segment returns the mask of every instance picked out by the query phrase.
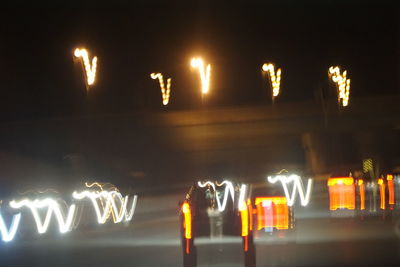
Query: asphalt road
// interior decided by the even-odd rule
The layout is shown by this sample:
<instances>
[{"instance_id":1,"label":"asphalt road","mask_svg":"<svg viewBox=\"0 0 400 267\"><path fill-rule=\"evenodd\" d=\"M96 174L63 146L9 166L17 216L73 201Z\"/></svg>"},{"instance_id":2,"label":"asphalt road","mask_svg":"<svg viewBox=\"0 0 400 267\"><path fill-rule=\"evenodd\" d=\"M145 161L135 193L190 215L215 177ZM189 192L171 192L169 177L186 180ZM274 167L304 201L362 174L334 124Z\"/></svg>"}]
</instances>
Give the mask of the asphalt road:
<instances>
[{"instance_id":1,"label":"asphalt road","mask_svg":"<svg viewBox=\"0 0 400 267\"><path fill-rule=\"evenodd\" d=\"M149 195L140 197L134 218L129 226L99 227L88 230L77 230L62 236L46 234L38 238L27 240L18 238L12 242L0 244L0 266L141 266L145 267L168 266L182 266L182 257L179 236L178 208L177 203L183 196L181 192L167 194ZM290 241L285 239L256 240L257 256L257 266L396 266L400 265L400 242L394 231L393 223L376 218L367 218L362 221L355 219L333 219L323 204L296 209L297 220L295 240ZM199 266L243 266L243 257L241 249L241 240L237 238L222 238L220 239L201 239L197 241Z\"/></svg>"}]
</instances>

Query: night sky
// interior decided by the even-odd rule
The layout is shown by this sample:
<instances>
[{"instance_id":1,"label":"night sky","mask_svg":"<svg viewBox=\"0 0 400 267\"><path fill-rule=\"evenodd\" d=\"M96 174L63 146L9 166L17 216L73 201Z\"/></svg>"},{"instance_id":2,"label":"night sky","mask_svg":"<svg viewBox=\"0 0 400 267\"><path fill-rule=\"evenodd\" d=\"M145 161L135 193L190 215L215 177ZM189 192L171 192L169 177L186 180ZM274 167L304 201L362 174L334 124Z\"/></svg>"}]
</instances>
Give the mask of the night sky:
<instances>
[{"instance_id":1,"label":"night sky","mask_svg":"<svg viewBox=\"0 0 400 267\"><path fill-rule=\"evenodd\" d=\"M158 82L150 79L150 72L161 72L172 79L171 103L166 109L175 110L199 108L201 101L198 73L190 68L190 57L201 56L212 65L211 92L203 102L208 106L225 106L270 104L270 92L268 80L262 76L261 67L264 62L272 62L283 69L281 102L312 100L317 89L334 90L327 76L327 68L332 65L339 65L348 70L348 74L352 81L352 97L398 93L399 36L398 11L394 6L335 5L328 1L324 4L295 5L286 3L285 5L247 4L205 5L198 3L182 5L145 4L94 9L28 9L18 8L2 9L0 16L0 27L2 56L0 62L0 119L8 121L85 115L87 107L81 65L74 61L73 54L74 47L85 46L91 55L98 56L97 80L90 93L92 112L101 113L127 113L142 110L158 111L163 109Z\"/></svg>"}]
</instances>

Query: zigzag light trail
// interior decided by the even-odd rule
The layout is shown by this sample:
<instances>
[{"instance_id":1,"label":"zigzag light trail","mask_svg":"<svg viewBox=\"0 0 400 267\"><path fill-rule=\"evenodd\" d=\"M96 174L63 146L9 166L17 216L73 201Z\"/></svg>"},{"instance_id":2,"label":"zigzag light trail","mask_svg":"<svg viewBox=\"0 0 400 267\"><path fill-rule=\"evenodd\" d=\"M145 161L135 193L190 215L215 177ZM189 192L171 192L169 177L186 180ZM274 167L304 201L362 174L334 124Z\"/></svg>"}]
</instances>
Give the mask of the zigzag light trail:
<instances>
[{"instance_id":1,"label":"zigzag light trail","mask_svg":"<svg viewBox=\"0 0 400 267\"><path fill-rule=\"evenodd\" d=\"M296 198L296 195L297 191L300 198L301 204L303 206L307 206L309 202L312 188L312 179L308 179L307 188L307 190L305 194L304 189L303 183L300 176L294 174L289 176L282 175L278 175L274 177L268 176L268 182L274 184L279 181L281 182L284 192L288 202L288 206L293 206L295 202ZM291 184L289 183L293 183L292 193L291 194L289 193L288 184Z\"/></svg>"}]
</instances>

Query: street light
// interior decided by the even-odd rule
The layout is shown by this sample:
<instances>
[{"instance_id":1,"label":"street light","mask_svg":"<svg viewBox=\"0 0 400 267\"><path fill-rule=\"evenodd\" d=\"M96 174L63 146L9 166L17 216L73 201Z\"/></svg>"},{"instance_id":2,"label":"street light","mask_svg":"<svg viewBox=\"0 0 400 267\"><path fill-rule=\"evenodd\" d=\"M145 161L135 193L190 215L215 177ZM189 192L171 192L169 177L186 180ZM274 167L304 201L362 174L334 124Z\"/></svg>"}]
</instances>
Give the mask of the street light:
<instances>
[{"instance_id":1,"label":"street light","mask_svg":"<svg viewBox=\"0 0 400 267\"><path fill-rule=\"evenodd\" d=\"M169 103L170 93L171 82L171 78L168 78L167 81L167 87L165 88L163 76L161 73L151 73L150 76L153 80L158 79L159 81L160 86L162 95L162 101L163 105L167 105Z\"/></svg>"},{"instance_id":2,"label":"street light","mask_svg":"<svg viewBox=\"0 0 400 267\"><path fill-rule=\"evenodd\" d=\"M276 74L275 72L275 68L273 64L271 63L265 63L264 65L263 63L262 69L263 71L268 73L269 75L272 88L272 100L279 95L280 91L281 70L281 68L277 69Z\"/></svg>"},{"instance_id":3,"label":"street light","mask_svg":"<svg viewBox=\"0 0 400 267\"><path fill-rule=\"evenodd\" d=\"M333 66L329 68L329 70L328 74L334 83L336 83L338 94L338 99L339 105L341 105L344 107L348 106L349 101L350 85L350 79L347 78L347 72L346 70L341 73L340 72L340 68L337 66L333 67Z\"/></svg>"},{"instance_id":4,"label":"street light","mask_svg":"<svg viewBox=\"0 0 400 267\"><path fill-rule=\"evenodd\" d=\"M209 90L210 82L210 77L211 65L209 64L206 66L201 58L193 58L191 61L191 66L194 68L198 68L201 81L202 89L202 94L207 94Z\"/></svg>"},{"instance_id":5,"label":"street light","mask_svg":"<svg viewBox=\"0 0 400 267\"><path fill-rule=\"evenodd\" d=\"M90 63L88 53L86 49L82 48L76 48L74 52L75 57L80 58L85 70L86 77L86 81L85 82L87 86L87 88L95 82L97 63L97 56L93 57L92 62L93 63Z\"/></svg>"}]
</instances>

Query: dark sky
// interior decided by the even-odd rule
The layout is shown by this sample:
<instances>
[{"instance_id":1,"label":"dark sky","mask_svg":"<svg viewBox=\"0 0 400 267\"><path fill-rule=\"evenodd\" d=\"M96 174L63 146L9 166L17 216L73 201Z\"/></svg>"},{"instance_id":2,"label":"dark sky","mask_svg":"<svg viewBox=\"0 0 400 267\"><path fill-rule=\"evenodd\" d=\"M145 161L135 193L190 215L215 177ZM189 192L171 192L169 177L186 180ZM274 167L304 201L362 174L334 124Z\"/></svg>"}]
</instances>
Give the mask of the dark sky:
<instances>
[{"instance_id":1,"label":"dark sky","mask_svg":"<svg viewBox=\"0 0 400 267\"><path fill-rule=\"evenodd\" d=\"M157 3L114 8L54 9L40 8L32 9L16 8L2 9L0 13L0 27L2 56L0 62L0 120L30 119L84 115L86 106L81 66L74 61L72 53L75 47L83 46L99 58L96 84L90 93L92 110L99 113L123 113L141 110L162 110L161 99L158 83L150 79L149 73L158 71L173 79L171 101L168 110L196 108L201 104L198 73L192 71L189 64L192 56L200 55L212 64L212 84L211 93L204 102L209 106L269 104L270 100L269 83L261 74L261 65L270 60L283 69L282 94L278 100L282 102L313 99L315 89L334 90L327 77L327 67L337 64L347 69L352 82L352 97L370 95L398 93L399 36L398 11L393 5L372 6L360 5L336 5L328 1L324 4L301 4L269 5L260 2L249 4L235 4L205 5L197 3L184 5Z\"/></svg>"}]
</instances>

